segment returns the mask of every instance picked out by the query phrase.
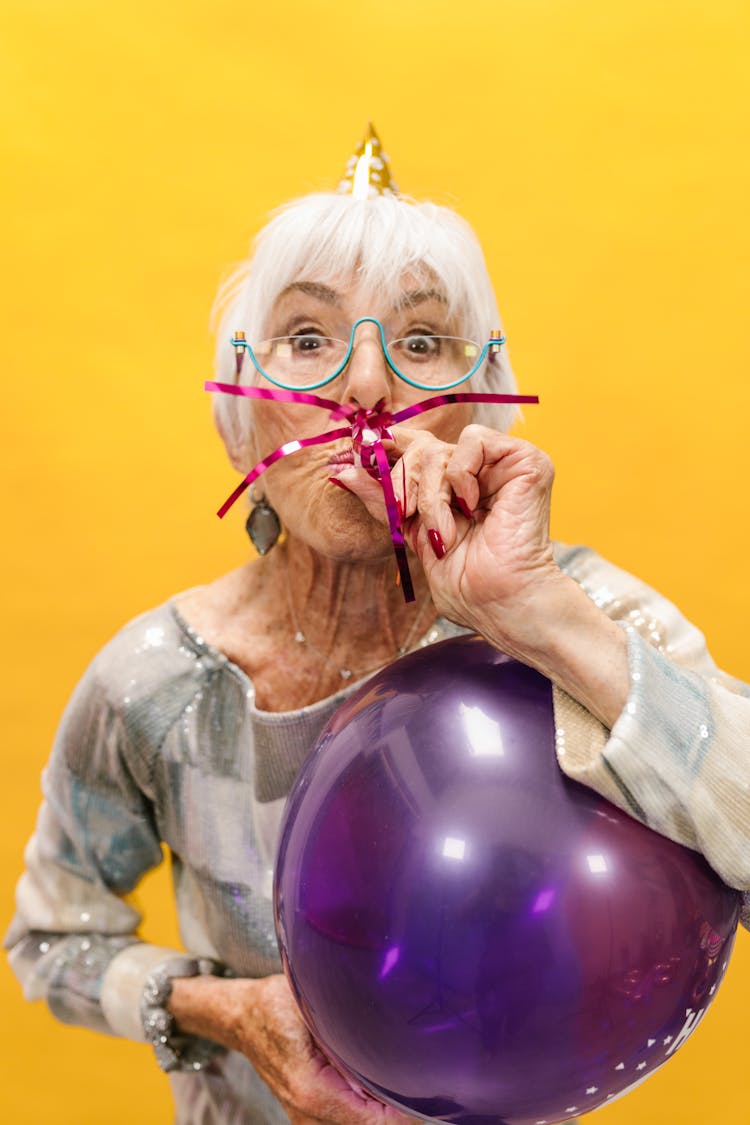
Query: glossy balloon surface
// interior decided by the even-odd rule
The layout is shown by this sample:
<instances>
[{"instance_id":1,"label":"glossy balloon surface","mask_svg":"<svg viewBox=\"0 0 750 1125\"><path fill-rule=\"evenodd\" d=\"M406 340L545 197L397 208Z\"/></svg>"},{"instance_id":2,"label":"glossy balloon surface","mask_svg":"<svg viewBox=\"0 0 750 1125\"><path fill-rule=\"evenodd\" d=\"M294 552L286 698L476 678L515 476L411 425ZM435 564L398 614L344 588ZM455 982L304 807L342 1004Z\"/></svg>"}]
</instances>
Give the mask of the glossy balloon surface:
<instances>
[{"instance_id":1,"label":"glossy balloon surface","mask_svg":"<svg viewBox=\"0 0 750 1125\"><path fill-rule=\"evenodd\" d=\"M478 638L461 637L415 652L369 681L335 715L303 769L290 798L280 846L276 891L277 927L285 968L312 1034L339 1066L376 1095L423 1117L466 1125L548 1125L604 1104L664 1064L700 1021L723 975L738 920L739 896L722 884L701 857L649 831L589 790L563 777L556 762L551 684L539 674L497 652Z\"/></svg>"}]
</instances>

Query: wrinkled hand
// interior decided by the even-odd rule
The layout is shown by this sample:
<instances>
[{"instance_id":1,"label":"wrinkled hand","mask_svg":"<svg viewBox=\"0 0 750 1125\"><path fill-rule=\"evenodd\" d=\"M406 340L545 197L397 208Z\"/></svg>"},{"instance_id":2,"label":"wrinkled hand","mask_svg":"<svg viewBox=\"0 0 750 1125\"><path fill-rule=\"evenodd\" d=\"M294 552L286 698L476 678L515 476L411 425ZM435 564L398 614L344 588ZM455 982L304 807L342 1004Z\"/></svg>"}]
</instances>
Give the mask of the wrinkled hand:
<instances>
[{"instance_id":1,"label":"wrinkled hand","mask_svg":"<svg viewBox=\"0 0 750 1125\"><path fill-rule=\"evenodd\" d=\"M414 1119L384 1105L345 1079L316 1047L302 1020L286 979L280 974L259 980L226 982L240 985L243 993L239 1003L233 1003L234 1014L233 1045L247 1057L281 1103L293 1125L414 1125Z\"/></svg>"},{"instance_id":2,"label":"wrinkled hand","mask_svg":"<svg viewBox=\"0 0 750 1125\"><path fill-rule=\"evenodd\" d=\"M393 486L403 510L405 537L419 558L429 582L437 610L452 620L481 632L488 605L501 621L507 652L522 649L525 635L534 625L529 612L542 590L563 578L554 561L549 534L550 496L555 472L548 456L524 440L475 424L465 428L455 445L444 443L426 431L396 432L402 458L392 469ZM382 489L362 470L348 467L339 477L360 498L374 517L385 520Z\"/></svg>"}]
</instances>

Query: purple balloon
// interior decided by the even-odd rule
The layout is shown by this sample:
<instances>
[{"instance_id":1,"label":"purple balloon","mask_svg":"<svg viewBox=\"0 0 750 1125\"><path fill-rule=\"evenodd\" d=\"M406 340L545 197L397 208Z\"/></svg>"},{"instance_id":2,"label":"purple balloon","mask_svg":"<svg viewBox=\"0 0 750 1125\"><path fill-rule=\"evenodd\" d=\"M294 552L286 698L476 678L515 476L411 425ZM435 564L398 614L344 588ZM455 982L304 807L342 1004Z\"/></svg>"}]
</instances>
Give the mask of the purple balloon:
<instances>
[{"instance_id":1,"label":"purple balloon","mask_svg":"<svg viewBox=\"0 0 750 1125\"><path fill-rule=\"evenodd\" d=\"M337 1065L376 1096L419 1117L468 1125L549 1125L607 1103L663 1065L700 1022L723 976L738 923L740 900L697 855L650 831L586 788L565 778L556 764L551 682L493 649L478 637L459 637L409 655L367 682L333 717L296 781L285 817L276 876L277 930L284 967L311 1033Z\"/></svg>"}]
</instances>

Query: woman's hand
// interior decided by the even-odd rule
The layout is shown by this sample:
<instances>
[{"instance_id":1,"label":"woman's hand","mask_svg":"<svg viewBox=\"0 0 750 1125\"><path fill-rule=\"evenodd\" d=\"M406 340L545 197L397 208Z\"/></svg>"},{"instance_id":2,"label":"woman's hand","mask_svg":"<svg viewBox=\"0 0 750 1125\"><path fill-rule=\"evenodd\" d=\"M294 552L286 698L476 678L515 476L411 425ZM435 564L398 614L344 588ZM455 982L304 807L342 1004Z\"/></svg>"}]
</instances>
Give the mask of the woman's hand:
<instances>
[{"instance_id":1,"label":"woman's hand","mask_svg":"<svg viewBox=\"0 0 750 1125\"><path fill-rule=\"evenodd\" d=\"M626 702L629 684L625 635L555 563L549 534L550 504L554 471L549 456L524 440L477 425L466 426L455 445L442 442L427 431L396 431L402 457L391 470L394 490L402 508L404 535L419 558L429 582L434 604L442 615L481 634L497 648L544 673L611 728ZM363 470L352 467L341 472L338 480L358 495L373 516L385 520L381 486Z\"/></svg>"},{"instance_id":2,"label":"woman's hand","mask_svg":"<svg viewBox=\"0 0 750 1125\"><path fill-rule=\"evenodd\" d=\"M393 488L402 507L405 536L420 560L429 581L433 598L439 612L460 624L485 632L488 607L505 619L505 646L520 647L530 624L529 605L542 591L564 578L554 562L549 535L550 496L554 473L550 458L529 443L478 425L469 425L454 445L444 444L427 431L396 431L404 453L392 471ZM345 469L338 478L360 497L374 516L385 519L381 487L360 469Z\"/></svg>"},{"instance_id":3,"label":"woman's hand","mask_svg":"<svg viewBox=\"0 0 750 1125\"><path fill-rule=\"evenodd\" d=\"M245 1055L279 1100L293 1125L413 1125L414 1119L386 1106L350 1084L315 1046L302 1020L290 989L283 974L259 979L223 979L204 977L174 979L169 1006L181 1031L201 1035Z\"/></svg>"},{"instance_id":4,"label":"woman's hand","mask_svg":"<svg viewBox=\"0 0 750 1125\"><path fill-rule=\"evenodd\" d=\"M549 535L550 502L554 471L550 458L531 444L478 425L467 426L454 447L431 441L407 448L405 462L418 460L418 471L407 472L407 489L403 504L407 536L427 575L439 611L448 617L481 632L490 606L507 619L507 644L522 643L530 603L546 587L560 580L561 574L554 561Z\"/></svg>"}]
</instances>

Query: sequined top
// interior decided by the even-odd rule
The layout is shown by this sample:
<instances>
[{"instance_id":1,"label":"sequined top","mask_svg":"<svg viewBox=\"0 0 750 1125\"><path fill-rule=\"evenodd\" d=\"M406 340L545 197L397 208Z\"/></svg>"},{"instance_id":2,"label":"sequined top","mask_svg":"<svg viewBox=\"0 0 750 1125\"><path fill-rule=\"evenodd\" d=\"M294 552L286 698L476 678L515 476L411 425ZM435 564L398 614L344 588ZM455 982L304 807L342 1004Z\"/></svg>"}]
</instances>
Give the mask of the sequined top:
<instances>
[{"instance_id":1,"label":"sequined top","mask_svg":"<svg viewBox=\"0 0 750 1125\"><path fill-rule=\"evenodd\" d=\"M147 975L176 953L140 941L135 934L141 918L125 897L162 857L162 841L170 851L182 942L192 956L217 959L238 975L261 976L280 971L272 914L273 863L284 802L304 758L330 716L355 686L293 712L265 712L255 706L253 686L246 674L189 628L171 602L132 621L98 655L78 686L65 713L43 781L44 800L18 889L18 911L4 942L28 999L44 998L53 1014L64 1021L141 1040L140 998ZM701 851L729 885L750 890L750 757L745 744L750 722L750 690L716 669L699 634L668 601L587 549L559 547L557 561L607 614L628 629L631 690L625 709L610 733L559 688L554 693L558 759L562 769L664 834ZM204 1071L171 1075L180 1121L284 1125L288 1117L242 1056L229 1051ZM463 631L441 618L421 643L426 644ZM745 895L743 921L750 926L750 894Z\"/></svg>"}]
</instances>

